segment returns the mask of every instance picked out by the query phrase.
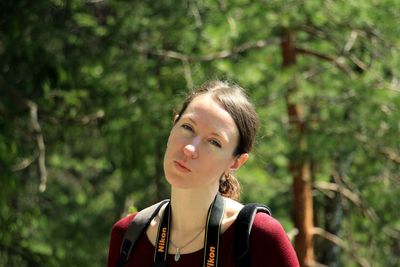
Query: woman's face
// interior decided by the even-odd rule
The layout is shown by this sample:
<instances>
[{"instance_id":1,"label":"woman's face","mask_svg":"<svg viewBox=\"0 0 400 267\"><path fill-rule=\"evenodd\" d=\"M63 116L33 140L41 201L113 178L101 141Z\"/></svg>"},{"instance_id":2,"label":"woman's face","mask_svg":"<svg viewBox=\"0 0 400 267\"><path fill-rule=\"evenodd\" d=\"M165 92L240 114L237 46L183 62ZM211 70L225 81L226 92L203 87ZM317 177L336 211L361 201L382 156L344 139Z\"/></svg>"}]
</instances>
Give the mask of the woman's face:
<instances>
[{"instance_id":1,"label":"woman's face","mask_svg":"<svg viewBox=\"0 0 400 267\"><path fill-rule=\"evenodd\" d=\"M180 188L194 188L203 187L218 188L219 179L223 173L239 167L242 163L238 164L238 157L234 157L233 153L238 143L239 133L234 121L228 112L224 109L209 95L206 94L195 97L171 130L166 151L164 158L164 169L167 180L171 185Z\"/></svg>"}]
</instances>

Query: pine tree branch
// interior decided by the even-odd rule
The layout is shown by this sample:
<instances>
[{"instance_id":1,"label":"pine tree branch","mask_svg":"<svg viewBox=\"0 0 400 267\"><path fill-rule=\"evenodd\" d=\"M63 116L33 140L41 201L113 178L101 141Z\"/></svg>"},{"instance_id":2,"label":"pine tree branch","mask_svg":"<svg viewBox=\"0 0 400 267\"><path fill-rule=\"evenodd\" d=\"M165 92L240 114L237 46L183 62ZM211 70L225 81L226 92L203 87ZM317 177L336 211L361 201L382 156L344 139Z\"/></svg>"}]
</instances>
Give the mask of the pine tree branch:
<instances>
[{"instance_id":1,"label":"pine tree branch","mask_svg":"<svg viewBox=\"0 0 400 267\"><path fill-rule=\"evenodd\" d=\"M343 57L337 57L321 53L320 52L309 49L304 48L296 47L296 52L300 54L312 56L332 63L345 73L349 75L353 72L351 70L345 63L345 61Z\"/></svg>"},{"instance_id":2,"label":"pine tree branch","mask_svg":"<svg viewBox=\"0 0 400 267\"><path fill-rule=\"evenodd\" d=\"M314 227L313 232L314 235L317 235L329 241L338 246L355 260L358 265L364 267L370 267L370 265L365 259L361 258L354 253L354 249L353 248L348 246L341 238L333 234L328 232L323 229L318 227Z\"/></svg>"},{"instance_id":3,"label":"pine tree branch","mask_svg":"<svg viewBox=\"0 0 400 267\"><path fill-rule=\"evenodd\" d=\"M30 100L26 100L26 105L29 107L31 119L31 123L36 135L36 140L38 151L38 164L40 176L40 180L39 191L43 193L46 189L47 179L47 175L48 175L46 166L45 161L45 154L46 150L43 136L42 132L41 127L38 120L38 111L37 104Z\"/></svg>"},{"instance_id":4,"label":"pine tree branch","mask_svg":"<svg viewBox=\"0 0 400 267\"><path fill-rule=\"evenodd\" d=\"M347 188L336 183L332 183L317 181L315 181L313 185L315 189L333 191L338 193L344 196L345 197L357 206L361 208L366 216L370 218L370 219L374 221L378 221L378 217L374 211L374 210L370 208L368 204L363 201L361 197Z\"/></svg>"},{"instance_id":5,"label":"pine tree branch","mask_svg":"<svg viewBox=\"0 0 400 267\"><path fill-rule=\"evenodd\" d=\"M192 73L189 61L185 60L182 60L182 63L184 71L184 76L186 81L187 87L188 88L193 88L194 84L193 82Z\"/></svg>"},{"instance_id":6,"label":"pine tree branch","mask_svg":"<svg viewBox=\"0 0 400 267\"><path fill-rule=\"evenodd\" d=\"M335 183L331 183L318 181L315 181L314 184L313 184L316 189L323 190L327 190L337 192L341 194L355 204L355 205L360 206L362 202L359 196L348 189L339 185Z\"/></svg>"},{"instance_id":7,"label":"pine tree branch","mask_svg":"<svg viewBox=\"0 0 400 267\"><path fill-rule=\"evenodd\" d=\"M387 158L393 162L400 165L400 154L395 152L395 150L388 148L383 148L379 149L379 152Z\"/></svg>"},{"instance_id":8,"label":"pine tree branch","mask_svg":"<svg viewBox=\"0 0 400 267\"><path fill-rule=\"evenodd\" d=\"M279 38L275 38L270 40L260 40L253 42L248 42L240 45L228 50L224 50L204 55L187 55L183 53L175 51L169 50L155 50L140 48L138 50L143 53L147 53L151 55L159 56L165 58L178 60L182 61L207 62L219 59L226 59L249 50L256 49L260 49L268 46L272 44L279 44Z\"/></svg>"},{"instance_id":9,"label":"pine tree branch","mask_svg":"<svg viewBox=\"0 0 400 267\"><path fill-rule=\"evenodd\" d=\"M314 227L313 232L314 235L318 235L343 249L347 249L346 243L339 237L338 236L328 232L327 231L323 229L318 227Z\"/></svg>"},{"instance_id":10,"label":"pine tree branch","mask_svg":"<svg viewBox=\"0 0 400 267\"><path fill-rule=\"evenodd\" d=\"M22 159L19 163L15 164L12 168L12 171L20 171L28 167L35 161L37 157L35 155L34 157L26 158Z\"/></svg>"}]
</instances>

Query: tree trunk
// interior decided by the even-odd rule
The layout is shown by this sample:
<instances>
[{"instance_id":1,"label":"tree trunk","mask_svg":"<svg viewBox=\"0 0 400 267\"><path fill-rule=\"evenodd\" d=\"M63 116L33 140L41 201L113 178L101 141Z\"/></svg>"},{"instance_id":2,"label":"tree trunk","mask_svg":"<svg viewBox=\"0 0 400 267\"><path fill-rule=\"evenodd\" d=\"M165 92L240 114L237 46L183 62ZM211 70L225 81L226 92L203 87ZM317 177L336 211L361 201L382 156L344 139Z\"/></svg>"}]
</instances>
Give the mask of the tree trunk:
<instances>
[{"instance_id":1,"label":"tree trunk","mask_svg":"<svg viewBox=\"0 0 400 267\"><path fill-rule=\"evenodd\" d=\"M287 111L289 119L289 136L292 148L290 156L289 170L293 177L294 211L294 223L299 232L295 239L295 247L301 266L304 267L312 266L314 262L313 237L313 208L312 189L310 165L309 158L302 152L306 150L305 134L306 130L303 113L301 105L292 101L293 96L297 90L296 82L294 77L293 82L289 85L286 96ZM284 30L281 37L281 45L284 69L289 68L296 64L296 37L294 32Z\"/></svg>"}]
</instances>

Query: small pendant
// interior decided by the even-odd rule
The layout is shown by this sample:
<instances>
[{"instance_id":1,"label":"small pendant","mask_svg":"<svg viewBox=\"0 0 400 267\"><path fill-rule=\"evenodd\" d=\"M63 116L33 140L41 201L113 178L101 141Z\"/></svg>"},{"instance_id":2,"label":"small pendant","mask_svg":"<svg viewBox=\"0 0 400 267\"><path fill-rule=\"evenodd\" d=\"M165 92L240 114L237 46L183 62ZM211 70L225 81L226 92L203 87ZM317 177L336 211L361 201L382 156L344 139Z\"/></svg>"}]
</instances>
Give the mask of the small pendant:
<instances>
[{"instance_id":1,"label":"small pendant","mask_svg":"<svg viewBox=\"0 0 400 267\"><path fill-rule=\"evenodd\" d=\"M180 258L180 252L178 247L177 250L177 251L175 255L174 254L174 258L175 262L178 262Z\"/></svg>"}]
</instances>

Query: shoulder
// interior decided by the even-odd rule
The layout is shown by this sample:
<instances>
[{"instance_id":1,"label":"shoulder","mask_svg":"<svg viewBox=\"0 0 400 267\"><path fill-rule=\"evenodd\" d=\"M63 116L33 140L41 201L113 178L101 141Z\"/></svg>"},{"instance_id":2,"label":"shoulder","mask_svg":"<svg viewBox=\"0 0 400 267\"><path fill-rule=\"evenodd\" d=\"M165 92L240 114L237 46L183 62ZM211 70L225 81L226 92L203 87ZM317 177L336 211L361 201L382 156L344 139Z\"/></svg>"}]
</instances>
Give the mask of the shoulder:
<instances>
[{"instance_id":1,"label":"shoulder","mask_svg":"<svg viewBox=\"0 0 400 267\"><path fill-rule=\"evenodd\" d=\"M286 234L281 224L278 220L267 214L263 212L258 212L255 217L252 229L252 233L262 235L266 235L272 237L280 236L283 235L287 238Z\"/></svg>"},{"instance_id":2,"label":"shoulder","mask_svg":"<svg viewBox=\"0 0 400 267\"><path fill-rule=\"evenodd\" d=\"M279 221L266 213L258 212L255 217L250 237L252 256L254 260L254 266L264 266L266 260L274 266L284 266L291 267L299 265L296 253L284 229Z\"/></svg>"},{"instance_id":3,"label":"shoulder","mask_svg":"<svg viewBox=\"0 0 400 267\"><path fill-rule=\"evenodd\" d=\"M137 212L128 215L122 218L115 223L112 228L112 234L121 234L125 233L129 225L132 221L135 216L136 216Z\"/></svg>"},{"instance_id":4,"label":"shoulder","mask_svg":"<svg viewBox=\"0 0 400 267\"><path fill-rule=\"evenodd\" d=\"M109 243L108 263L107 267L115 266L118 260L120 249L121 244L125 233L127 230L130 223L137 213L133 213L133 214L128 215L117 221L113 226L111 230L111 235Z\"/></svg>"}]
</instances>

